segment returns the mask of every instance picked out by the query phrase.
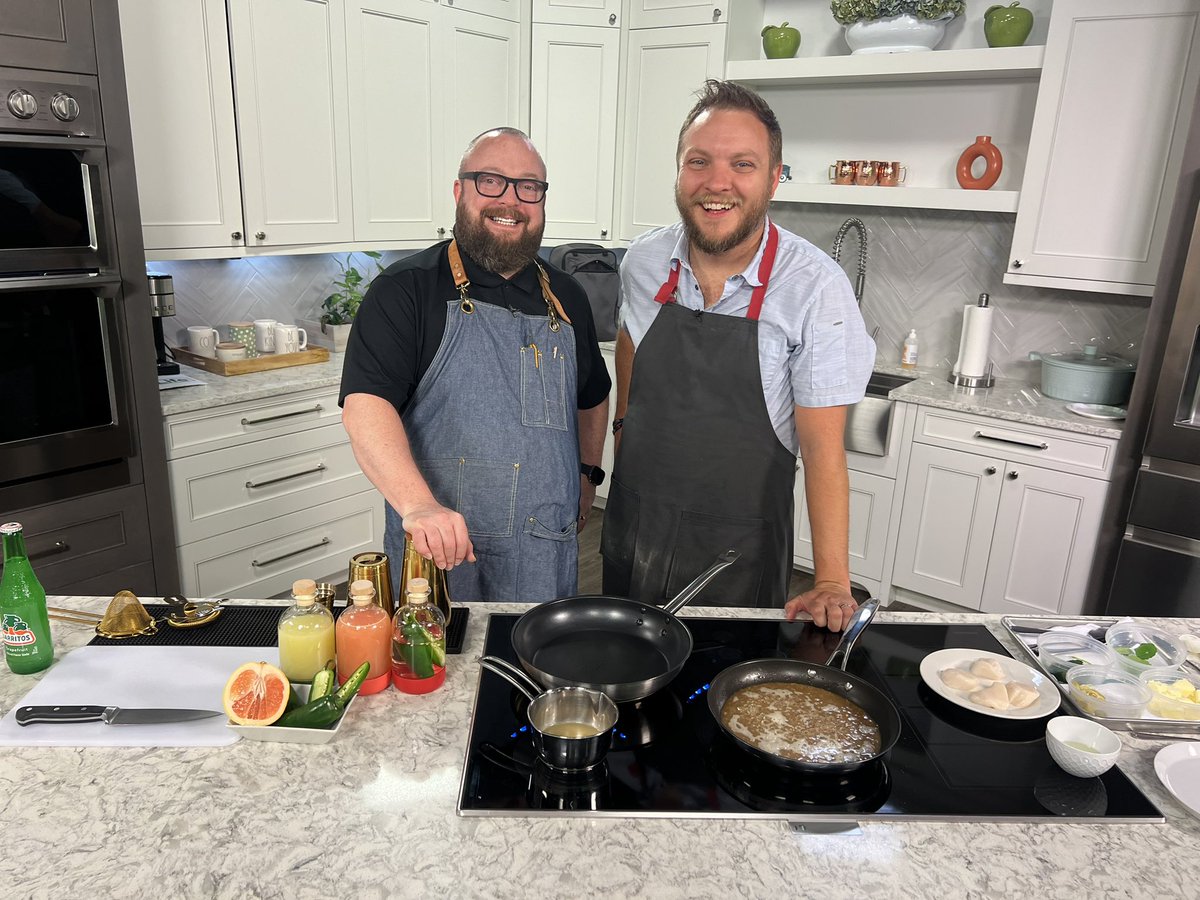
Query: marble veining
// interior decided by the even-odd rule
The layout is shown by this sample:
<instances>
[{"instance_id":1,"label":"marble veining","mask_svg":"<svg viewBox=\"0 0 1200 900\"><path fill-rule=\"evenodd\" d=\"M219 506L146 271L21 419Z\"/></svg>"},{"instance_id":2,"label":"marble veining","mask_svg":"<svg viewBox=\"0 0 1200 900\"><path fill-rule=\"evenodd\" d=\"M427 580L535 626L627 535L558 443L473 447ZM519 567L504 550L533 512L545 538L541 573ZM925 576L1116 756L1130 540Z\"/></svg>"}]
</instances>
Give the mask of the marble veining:
<instances>
[{"instance_id":1,"label":"marble veining","mask_svg":"<svg viewBox=\"0 0 1200 900\"><path fill-rule=\"evenodd\" d=\"M203 382L203 386L188 386L160 391L160 402L164 416L300 392L311 389L340 385L344 353L331 352L329 361L232 376L225 376L181 365L181 373Z\"/></svg>"},{"instance_id":2,"label":"marble veining","mask_svg":"<svg viewBox=\"0 0 1200 900\"><path fill-rule=\"evenodd\" d=\"M464 655L451 657L445 687L423 698L388 692L360 699L335 741L321 746L240 742L224 749L6 749L0 768L0 813L9 897L418 897L517 898L540 897L682 898L726 896L851 898L1190 897L1200 876L1200 825L1165 792L1153 774L1153 756L1166 742L1123 738L1120 766L1168 816L1164 825L1071 825L868 823L849 835L803 834L778 821L702 819L461 818L455 808L488 611L520 612L518 604L474 604ZM1010 643L994 615L881 612L882 622L988 622L1001 642ZM40 676L16 677L0 676L0 705L7 712ZM84 645L92 635L87 627L53 622L59 653ZM108 597L55 597L55 606L102 611ZM687 616L771 616L769 612L685 608ZM1200 628L1200 622L1167 621L1171 628ZM146 677L178 677L183 673L155 672Z\"/></svg>"}]
</instances>

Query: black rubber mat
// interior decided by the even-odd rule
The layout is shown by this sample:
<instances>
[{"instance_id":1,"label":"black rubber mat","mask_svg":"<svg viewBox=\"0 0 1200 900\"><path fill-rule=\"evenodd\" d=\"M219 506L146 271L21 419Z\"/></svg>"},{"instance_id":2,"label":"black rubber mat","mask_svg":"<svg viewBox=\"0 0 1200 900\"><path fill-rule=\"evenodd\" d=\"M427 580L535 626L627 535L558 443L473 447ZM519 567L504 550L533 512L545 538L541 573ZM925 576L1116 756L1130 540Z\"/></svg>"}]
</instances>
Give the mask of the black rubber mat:
<instances>
[{"instance_id":1,"label":"black rubber mat","mask_svg":"<svg viewBox=\"0 0 1200 900\"><path fill-rule=\"evenodd\" d=\"M243 646L264 647L277 645L277 623L285 607L227 606L214 622L193 628L174 628L161 621L155 634L123 639L112 639L96 636L88 645L153 646ZM447 654L461 653L470 611L467 607L453 607L450 625L447 631ZM146 604L147 611L156 619L163 619L171 608L162 604Z\"/></svg>"}]
</instances>

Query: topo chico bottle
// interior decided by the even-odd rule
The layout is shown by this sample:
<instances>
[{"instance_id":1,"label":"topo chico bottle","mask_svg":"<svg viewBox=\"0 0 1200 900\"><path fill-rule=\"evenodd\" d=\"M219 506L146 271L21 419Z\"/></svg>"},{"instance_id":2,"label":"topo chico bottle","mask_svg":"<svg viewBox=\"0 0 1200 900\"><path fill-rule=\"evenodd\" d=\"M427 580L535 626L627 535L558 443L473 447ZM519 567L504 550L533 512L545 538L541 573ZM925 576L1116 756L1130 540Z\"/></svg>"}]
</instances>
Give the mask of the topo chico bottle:
<instances>
[{"instance_id":1,"label":"topo chico bottle","mask_svg":"<svg viewBox=\"0 0 1200 900\"><path fill-rule=\"evenodd\" d=\"M3 543L4 568L0 581L0 635L3 641L6 663L14 674L32 674L47 668L53 661L54 657L45 591L35 575L25 550L22 526L18 523L0 524L0 537Z\"/></svg>"}]
</instances>

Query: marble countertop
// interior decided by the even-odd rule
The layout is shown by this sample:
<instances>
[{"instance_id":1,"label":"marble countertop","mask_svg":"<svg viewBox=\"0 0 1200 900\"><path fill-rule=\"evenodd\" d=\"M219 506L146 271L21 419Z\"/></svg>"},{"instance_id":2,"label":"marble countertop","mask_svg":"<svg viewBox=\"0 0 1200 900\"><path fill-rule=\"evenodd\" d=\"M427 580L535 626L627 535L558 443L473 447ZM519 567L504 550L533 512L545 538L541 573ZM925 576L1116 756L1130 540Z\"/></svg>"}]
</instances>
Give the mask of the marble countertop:
<instances>
[{"instance_id":1,"label":"marble countertop","mask_svg":"<svg viewBox=\"0 0 1200 900\"><path fill-rule=\"evenodd\" d=\"M187 386L160 391L160 402L164 416L221 406L246 401L256 400L314 389L340 385L344 353L331 352L329 361L233 376L224 376L180 364L180 373L204 383L198 386Z\"/></svg>"},{"instance_id":2,"label":"marble countertop","mask_svg":"<svg viewBox=\"0 0 1200 900\"><path fill-rule=\"evenodd\" d=\"M832 835L797 832L781 821L655 818L463 818L455 809L488 612L520 612L524 606L474 603L463 655L451 657L444 688L421 698L390 691L359 700L334 741L320 746L242 741L224 748L5 748L0 766L0 807L11 890L23 897L513 897L809 897L837 898L1192 897L1200 877L1200 824L1169 796L1153 774L1153 754L1167 742L1127 738L1119 765L1166 815L1166 825L1119 825L864 823L856 833ZM879 621L989 622L1002 642L1010 643L993 616L882 612ZM88 642L90 628L54 621L54 636L59 655ZM0 708L7 711L29 690L37 677L0 676ZM51 605L102 612L109 597L59 597ZM685 608L683 616L771 616L771 612Z\"/></svg>"}]
</instances>

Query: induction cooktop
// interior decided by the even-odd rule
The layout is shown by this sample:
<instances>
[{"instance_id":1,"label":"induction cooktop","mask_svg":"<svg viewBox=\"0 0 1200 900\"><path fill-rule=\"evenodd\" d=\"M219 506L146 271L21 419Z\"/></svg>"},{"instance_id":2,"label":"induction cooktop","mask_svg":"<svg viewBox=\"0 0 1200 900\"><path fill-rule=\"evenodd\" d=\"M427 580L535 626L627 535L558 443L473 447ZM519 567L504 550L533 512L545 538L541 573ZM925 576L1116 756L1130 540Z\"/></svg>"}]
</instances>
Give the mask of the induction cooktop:
<instances>
[{"instance_id":1,"label":"induction cooktop","mask_svg":"<svg viewBox=\"0 0 1200 900\"><path fill-rule=\"evenodd\" d=\"M1046 720L1004 720L958 707L929 690L918 673L921 660L930 652L952 646L1007 653L984 625L875 624L865 631L852 655L848 669L887 693L901 714L901 738L882 759L844 775L798 773L753 757L727 737L714 720L705 701L710 681L727 666L745 659L775 657L825 663L839 636L808 624L749 619L687 618L695 650L674 682L645 700L623 704L605 763L587 773L567 775L548 768L537 758L525 715L526 699L499 676L482 669L457 809L463 816L576 816L778 818L796 822L939 821L1162 823L1165 817L1117 767L1096 778L1078 779L1065 773L1051 760L1044 738ZM517 615L498 614L489 616L484 653L517 662L509 637Z\"/></svg>"}]
</instances>

